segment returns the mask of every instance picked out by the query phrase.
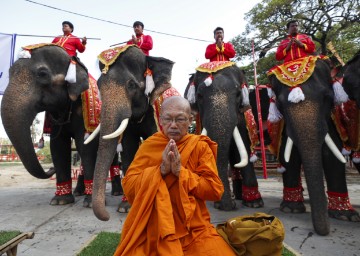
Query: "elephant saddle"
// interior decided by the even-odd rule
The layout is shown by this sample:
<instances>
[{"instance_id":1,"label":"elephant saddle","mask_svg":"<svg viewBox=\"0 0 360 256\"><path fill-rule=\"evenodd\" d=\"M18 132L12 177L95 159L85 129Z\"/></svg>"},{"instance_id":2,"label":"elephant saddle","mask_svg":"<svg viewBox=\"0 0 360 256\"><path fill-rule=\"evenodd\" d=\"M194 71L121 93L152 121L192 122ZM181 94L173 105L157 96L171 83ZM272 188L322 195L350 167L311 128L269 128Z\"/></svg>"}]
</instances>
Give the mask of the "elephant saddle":
<instances>
[{"instance_id":1,"label":"elephant saddle","mask_svg":"<svg viewBox=\"0 0 360 256\"><path fill-rule=\"evenodd\" d=\"M311 76L315 68L315 64L318 59L326 59L329 57L323 56L308 56L299 58L274 67L267 72L267 76L275 75L280 82L290 87L298 86L302 84L308 80Z\"/></svg>"},{"instance_id":2,"label":"elephant saddle","mask_svg":"<svg viewBox=\"0 0 360 256\"><path fill-rule=\"evenodd\" d=\"M202 64L198 67L195 69L198 71L206 73L214 73L218 71L227 67L229 67L235 65L235 62L227 61L212 61L214 62L209 62Z\"/></svg>"},{"instance_id":3,"label":"elephant saddle","mask_svg":"<svg viewBox=\"0 0 360 256\"><path fill-rule=\"evenodd\" d=\"M105 65L105 66L102 71L103 75L107 73L109 68L116 60L120 55L121 53L125 52L128 48L133 47L139 47L136 45L123 45L125 46L121 46L113 48L108 49L102 52L98 55L98 58L101 63Z\"/></svg>"}]
</instances>

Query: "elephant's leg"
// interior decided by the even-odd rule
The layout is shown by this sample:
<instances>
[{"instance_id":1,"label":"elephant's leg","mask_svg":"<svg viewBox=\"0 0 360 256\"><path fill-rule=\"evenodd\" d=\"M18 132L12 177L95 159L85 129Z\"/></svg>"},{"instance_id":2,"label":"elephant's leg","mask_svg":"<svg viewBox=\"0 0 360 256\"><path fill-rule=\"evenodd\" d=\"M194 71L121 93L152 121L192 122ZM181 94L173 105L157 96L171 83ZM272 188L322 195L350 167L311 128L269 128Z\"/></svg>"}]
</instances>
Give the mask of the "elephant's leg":
<instances>
[{"instance_id":1,"label":"elephant's leg","mask_svg":"<svg viewBox=\"0 0 360 256\"><path fill-rule=\"evenodd\" d=\"M121 185L120 170L118 158L118 153L115 153L113 161L110 168L110 174L111 182L112 186L111 195L118 196L123 194L123 191Z\"/></svg>"},{"instance_id":2,"label":"elephant's leg","mask_svg":"<svg viewBox=\"0 0 360 256\"><path fill-rule=\"evenodd\" d=\"M264 203L260 193L258 189L258 185L257 178L255 172L253 162L252 164L249 160L249 164L243 168L239 169L241 170L242 180L242 204L245 206L252 208L259 208L264 206Z\"/></svg>"},{"instance_id":3,"label":"elephant's leg","mask_svg":"<svg viewBox=\"0 0 360 256\"><path fill-rule=\"evenodd\" d=\"M283 136L279 154L280 162L286 170L286 171L282 173L283 183L283 199L280 205L280 210L287 213L304 213L306 210L304 203L302 182L301 181L301 171L302 165L300 156L298 151L295 145L292 150L291 155L289 162L285 162L284 157L285 144L287 137Z\"/></svg>"},{"instance_id":4,"label":"elephant's leg","mask_svg":"<svg viewBox=\"0 0 360 256\"><path fill-rule=\"evenodd\" d=\"M323 163L325 176L327 184L328 205L328 209L329 217L335 218L341 220L359 222L360 218L359 214L353 207L350 202L347 187L345 172L345 165L335 158L333 154L325 144L323 147Z\"/></svg>"},{"instance_id":5,"label":"elephant's leg","mask_svg":"<svg viewBox=\"0 0 360 256\"><path fill-rule=\"evenodd\" d=\"M56 171L56 183L57 188L55 194L50 203L52 205L63 205L71 203L74 203L75 199L72 193L71 163L71 138L64 128L60 126L53 126L51 135L50 146L53 163Z\"/></svg>"},{"instance_id":6,"label":"elephant's leg","mask_svg":"<svg viewBox=\"0 0 360 256\"><path fill-rule=\"evenodd\" d=\"M131 129L131 126L125 130L124 135L122 141L123 148L122 157L122 164L124 175L125 176L126 175L126 171L133 159L139 146L140 140L140 139L135 131L135 129ZM127 200L125 193L122 198L121 202L118 208L118 212L123 213L127 213L131 207L128 201Z\"/></svg>"},{"instance_id":7,"label":"elephant's leg","mask_svg":"<svg viewBox=\"0 0 360 256\"><path fill-rule=\"evenodd\" d=\"M98 144L98 140L94 140L89 143L90 144L84 145L83 142L83 135L81 134L75 136L76 145L79 151L82 162L84 175L84 182L85 188L84 195L85 195L83 203L83 207L92 207L92 198L93 180L96 160L97 154Z\"/></svg>"},{"instance_id":8,"label":"elephant's leg","mask_svg":"<svg viewBox=\"0 0 360 256\"><path fill-rule=\"evenodd\" d=\"M248 165L244 167L239 169L235 169L236 178L239 178L241 175L241 179L233 179L233 190L235 194L235 199L242 199L242 204L247 207L254 208L259 208L264 206L264 202L258 189L258 184L256 175L253 163L249 159ZM232 166L240 161L240 157L235 144L234 140L232 138L230 146L230 165ZM248 131L245 125L241 125L243 126L238 126L240 133L249 156L250 156L250 146L251 142L248 135ZM240 170L240 175L238 173ZM241 193L241 195L238 194Z\"/></svg>"}]
</instances>

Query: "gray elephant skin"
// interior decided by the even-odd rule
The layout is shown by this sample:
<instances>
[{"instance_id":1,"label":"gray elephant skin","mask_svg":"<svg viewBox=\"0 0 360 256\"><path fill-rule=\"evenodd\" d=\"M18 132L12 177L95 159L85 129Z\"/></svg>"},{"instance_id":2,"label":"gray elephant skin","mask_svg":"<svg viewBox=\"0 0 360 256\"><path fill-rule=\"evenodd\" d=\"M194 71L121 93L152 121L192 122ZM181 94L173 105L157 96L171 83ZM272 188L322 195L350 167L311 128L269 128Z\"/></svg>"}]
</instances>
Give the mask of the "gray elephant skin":
<instances>
[{"instance_id":1,"label":"gray elephant skin","mask_svg":"<svg viewBox=\"0 0 360 256\"><path fill-rule=\"evenodd\" d=\"M128 47L116 60L109 68L106 74L102 74L98 81L102 102L100 138L94 177L93 194L93 209L95 216L101 220L109 220L109 215L105 208L105 189L107 173L117 146L119 136L123 136L121 140L123 151L121 156L122 162L122 169L125 174L139 146L141 139L145 139L157 131L157 126L154 117L154 110L152 106L153 102L167 89L171 87L170 81L173 62L164 58L158 57L146 56L138 47ZM144 75L147 68L152 71L155 87L149 95L145 95L145 86L146 84ZM111 138L103 139L104 136L113 134L124 122L128 122L125 129L121 134L117 134ZM104 65L100 64L100 67L103 71ZM131 206L119 206L122 208Z\"/></svg>"},{"instance_id":2,"label":"gray elephant skin","mask_svg":"<svg viewBox=\"0 0 360 256\"><path fill-rule=\"evenodd\" d=\"M354 210L332 210L328 209L327 198L325 193L324 180L324 174L326 180L328 193L331 192L347 194L347 188L345 174L345 159L342 163L334 154L337 149L341 156L342 141L331 118L331 112L334 106L334 93L332 87L332 82L329 63L324 60L318 59L312 76L300 86L306 99L297 103L289 102L288 97L290 91L289 87L283 84L273 75L269 76L270 83L276 96L278 109L282 113L285 124L279 158L280 162L287 168L284 174L284 187L295 187L299 186L300 169L302 164L310 200L312 221L315 231L320 235L325 235L329 234L330 230L328 215L340 219L344 219L354 221L359 221L358 213ZM284 156L286 138L290 137L293 142L293 146L289 160L285 161ZM331 151L328 143L325 143L329 135L335 145L335 150ZM300 212L305 211L305 207L301 206Z\"/></svg>"},{"instance_id":3,"label":"gray elephant skin","mask_svg":"<svg viewBox=\"0 0 360 256\"><path fill-rule=\"evenodd\" d=\"M346 110L347 105L351 104L353 109L351 115L352 117L357 116L360 110L360 51L358 51L351 60L350 59L342 69L343 75L343 85L344 89L348 95L351 102L348 102L343 104ZM355 151L359 151L359 144L360 138L359 133L357 137L351 137L352 141L349 142L351 149ZM353 119L354 122L357 122L357 128L351 127L352 129L359 129L360 125L359 120ZM360 163L354 162L354 164L360 174Z\"/></svg>"},{"instance_id":4,"label":"gray elephant skin","mask_svg":"<svg viewBox=\"0 0 360 256\"><path fill-rule=\"evenodd\" d=\"M221 210L229 211L236 209L236 203L231 197L231 192L229 184L229 163L231 167L243 160L240 156L239 151L234 140L233 133L236 127L239 131L247 153L247 159L250 155L250 147L251 143L248 132L244 113L250 106L244 107L241 90L241 86L246 84L246 79L243 71L234 65L220 70L212 74L213 80L210 86L206 86L204 82L209 75L208 73L197 71L193 77L191 77L188 85L185 91L186 98L192 79L195 87L195 103L191 104L192 110L200 114L201 126L206 129L208 135L213 141L218 142L217 168L225 189L221 201L215 202L214 207ZM233 187L236 199L243 199L242 204L248 207L258 208L263 206L264 204L258 189L258 185L253 163L248 160L248 164L240 169L242 180L233 180ZM242 196L242 186L250 188L254 197L248 200Z\"/></svg>"},{"instance_id":5,"label":"gray elephant skin","mask_svg":"<svg viewBox=\"0 0 360 256\"><path fill-rule=\"evenodd\" d=\"M88 88L88 75L86 67L77 59L76 64L76 83L68 83L65 79L71 58L62 47L50 45L32 50L31 58L19 58L10 69L9 84L5 91L2 101L1 114L5 130L25 167L31 175L37 178L44 179L51 177L54 171L45 172L38 160L35 153L30 134L30 127L35 117L39 112L46 111L50 114L52 124L50 138L50 146L56 177L57 184L62 184L71 181L71 138L75 139L76 147L80 155L84 169L85 180L92 180L98 143L95 139L90 145L84 145L84 122L82 112L82 104L80 94ZM72 193L63 195L56 195L51 201L51 205L73 203L74 199ZM91 196L84 198L84 206L88 206L91 202Z\"/></svg>"}]
</instances>

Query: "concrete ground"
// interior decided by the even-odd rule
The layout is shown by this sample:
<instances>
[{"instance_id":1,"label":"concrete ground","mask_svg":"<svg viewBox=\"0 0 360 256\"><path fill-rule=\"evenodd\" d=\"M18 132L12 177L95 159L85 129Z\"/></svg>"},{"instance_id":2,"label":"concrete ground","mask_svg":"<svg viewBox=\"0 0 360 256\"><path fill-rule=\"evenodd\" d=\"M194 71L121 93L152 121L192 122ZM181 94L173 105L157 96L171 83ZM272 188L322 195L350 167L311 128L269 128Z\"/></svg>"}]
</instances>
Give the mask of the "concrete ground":
<instances>
[{"instance_id":1,"label":"concrete ground","mask_svg":"<svg viewBox=\"0 0 360 256\"><path fill-rule=\"evenodd\" d=\"M67 256L76 255L86 243L101 231L120 232L126 216L115 211L122 197L115 197L110 195L111 185L107 184L106 198L107 202L107 208L112 218L106 222L102 222L95 217L91 209L82 207L83 197L78 197L74 204L63 206L50 206L49 203L55 192L55 180L40 180L33 177L27 172L21 164L11 166L0 163L0 230L19 230L23 232L34 231L35 235L33 239L26 239L18 246L18 255L35 256L43 255L52 256ZM249 209L242 206L241 201L237 201L238 209L232 212L222 212L213 208L213 203L208 203L214 225L221 223L232 217L249 214L260 211L277 216L283 222L285 229L285 243L301 255L311 256L330 255L360 256L360 223L353 223L331 219L331 233L327 236L320 236L315 233L312 226L307 190L305 188L305 197L307 210L306 214L284 214L278 209L282 196L282 184L281 177L275 173L270 174L268 179L264 180L259 172L259 188L266 207L258 209ZM360 212L360 175L351 168L348 172L349 193L351 202L356 210Z\"/></svg>"}]
</instances>

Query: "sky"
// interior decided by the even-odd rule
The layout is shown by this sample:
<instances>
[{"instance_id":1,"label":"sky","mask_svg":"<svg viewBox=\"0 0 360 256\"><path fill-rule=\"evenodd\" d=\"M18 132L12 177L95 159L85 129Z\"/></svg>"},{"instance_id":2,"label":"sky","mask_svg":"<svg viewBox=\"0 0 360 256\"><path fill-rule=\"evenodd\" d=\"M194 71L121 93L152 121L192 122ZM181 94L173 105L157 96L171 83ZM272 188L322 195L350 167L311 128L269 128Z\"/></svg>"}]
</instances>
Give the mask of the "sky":
<instances>
[{"instance_id":1,"label":"sky","mask_svg":"<svg viewBox=\"0 0 360 256\"><path fill-rule=\"evenodd\" d=\"M80 37L98 38L102 40L88 40L85 52L77 55L87 67L90 73L96 78L101 75L97 65L97 56L104 50L108 49L111 45L129 40L134 33L132 25L138 19L144 23L144 34L152 35L154 46L149 55L170 59L175 62L172 73L172 85L183 95L190 73L194 73L196 67L207 61L204 56L207 45L214 42L213 30L219 26L224 28L224 41L226 42L245 31L244 14L251 10L261 0L224 0L220 1L210 0L183 0L179 1L165 0L139 1L129 0L89 0L85 1L75 0L31 0L32 2L22 0L1 1L1 12L0 33L17 34L15 50L15 58L22 46L40 43L52 42L52 38L40 37L18 36L22 35L40 35L53 36L62 35L62 22L67 20L73 23L74 27L73 35ZM205 40L206 42L165 35L147 31L149 30L191 38ZM7 137L0 119L0 138ZM34 2L53 7L57 9L47 7L33 3ZM127 26L121 26L114 23L122 24ZM73 13L61 11L62 9ZM39 119L42 120L41 113Z\"/></svg>"}]
</instances>

